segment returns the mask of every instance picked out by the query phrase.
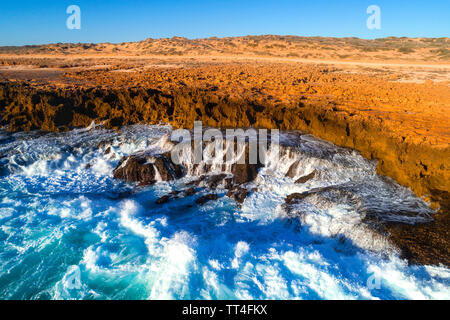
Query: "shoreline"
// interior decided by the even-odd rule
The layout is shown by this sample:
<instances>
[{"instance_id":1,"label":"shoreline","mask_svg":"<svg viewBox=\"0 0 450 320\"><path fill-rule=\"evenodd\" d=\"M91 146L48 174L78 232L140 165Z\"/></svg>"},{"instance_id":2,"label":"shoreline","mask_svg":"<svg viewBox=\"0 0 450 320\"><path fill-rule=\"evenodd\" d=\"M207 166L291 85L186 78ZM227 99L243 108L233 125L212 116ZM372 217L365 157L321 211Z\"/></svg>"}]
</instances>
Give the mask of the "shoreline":
<instances>
[{"instance_id":1,"label":"shoreline","mask_svg":"<svg viewBox=\"0 0 450 320\"><path fill-rule=\"evenodd\" d=\"M325 65L305 65L290 63L259 63L255 66L242 63L212 63L195 61L188 63L180 57L184 65L174 68L164 60L160 66L150 66L144 70L131 69L127 72L115 72L124 68L120 64L112 67L97 69L82 68L78 70L42 70L38 73L26 71L8 74L8 78L0 82L0 118L10 131L42 130L47 131L62 131L89 126L92 122L103 123L106 128L118 128L126 125L167 123L176 128L192 128L194 121L202 121L204 126L226 128L248 127L287 130L297 130L360 152L365 158L378 161L377 173L392 178L401 185L411 188L414 193L428 202L435 209L439 208L433 222L419 225L389 224L385 228L410 261L425 264L443 263L449 266L450 191L450 128L448 83L401 83L392 81L392 75L375 71L357 74Z\"/></svg>"},{"instance_id":2,"label":"shoreline","mask_svg":"<svg viewBox=\"0 0 450 320\"><path fill-rule=\"evenodd\" d=\"M241 101L217 94L210 90L183 89L166 93L155 89L124 88L116 89L98 87L69 89L63 88L48 89L24 83L0 83L0 101L4 106L0 111L3 121L2 125L8 125L8 131L27 131L32 130L55 131L66 131L72 128L88 127L92 122L103 123L106 128L117 128L124 125L168 123L175 128L192 128L194 121L202 121L205 126L224 128L248 127L285 130L299 130L338 145L359 151L366 159L378 160L377 173L392 178L400 184L410 188L420 197L424 197L436 209L439 205L444 213L448 213L450 206L450 174L446 160L450 158L450 146L443 141L408 141L408 137L395 135L376 114L367 118L360 114L353 114L332 104L317 106L323 101L313 102L306 100L280 108L260 101Z\"/></svg>"}]
</instances>

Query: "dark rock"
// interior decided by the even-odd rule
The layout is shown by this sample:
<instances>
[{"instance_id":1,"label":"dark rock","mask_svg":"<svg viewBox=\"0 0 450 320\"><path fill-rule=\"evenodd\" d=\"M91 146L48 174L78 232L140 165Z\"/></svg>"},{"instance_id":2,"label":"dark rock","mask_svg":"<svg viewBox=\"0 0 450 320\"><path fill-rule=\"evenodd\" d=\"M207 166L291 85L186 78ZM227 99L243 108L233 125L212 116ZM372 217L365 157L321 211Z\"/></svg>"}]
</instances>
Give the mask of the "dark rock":
<instances>
[{"instance_id":1,"label":"dark rock","mask_svg":"<svg viewBox=\"0 0 450 320\"><path fill-rule=\"evenodd\" d=\"M311 194L309 192L305 192L303 193L295 193L288 195L285 199L285 203L289 205L298 203L299 202Z\"/></svg>"},{"instance_id":2,"label":"dark rock","mask_svg":"<svg viewBox=\"0 0 450 320\"><path fill-rule=\"evenodd\" d=\"M191 186L195 185L198 186L203 180L206 176L204 175L200 177L187 183L186 182L186 186Z\"/></svg>"},{"instance_id":3,"label":"dark rock","mask_svg":"<svg viewBox=\"0 0 450 320\"><path fill-rule=\"evenodd\" d=\"M185 195L188 196L194 195L197 191L196 192L195 188L192 187L190 188L185 191Z\"/></svg>"},{"instance_id":4,"label":"dark rock","mask_svg":"<svg viewBox=\"0 0 450 320\"><path fill-rule=\"evenodd\" d=\"M301 177L294 182L297 183L305 183L310 180L314 178L315 177L317 172L316 171L315 169L314 171L313 171L307 175Z\"/></svg>"},{"instance_id":5,"label":"dark rock","mask_svg":"<svg viewBox=\"0 0 450 320\"><path fill-rule=\"evenodd\" d=\"M305 192L299 193L294 193L289 195L285 198L285 202L282 207L290 218L302 217L301 216L306 212L304 212L295 206L302 202L308 197L316 194L320 194L321 192L325 192L329 189L332 189L329 187L324 187L322 188L318 188L310 190ZM322 199L325 201L326 203L326 199Z\"/></svg>"},{"instance_id":6,"label":"dark rock","mask_svg":"<svg viewBox=\"0 0 450 320\"><path fill-rule=\"evenodd\" d=\"M250 191L244 188L242 188L238 186L236 186L236 187L228 191L226 195L231 198L235 200L237 202L242 204L250 193Z\"/></svg>"},{"instance_id":7,"label":"dark rock","mask_svg":"<svg viewBox=\"0 0 450 320\"><path fill-rule=\"evenodd\" d=\"M248 144L246 144L245 151L239 160L231 166L231 171L234 176L233 180L235 184L242 184L253 181L257 177L259 169L265 165L260 162L260 160L257 156L257 164L250 164L249 149L250 149ZM242 157L246 157L243 160ZM245 162L241 164L239 162Z\"/></svg>"},{"instance_id":8,"label":"dark rock","mask_svg":"<svg viewBox=\"0 0 450 320\"><path fill-rule=\"evenodd\" d=\"M183 177L183 168L179 165L174 164L171 160L169 152L164 154L152 155L142 154L144 155L134 155L122 158L113 173L114 178L132 182L140 182L140 185L149 185L156 182L156 177L158 173L163 181L169 181Z\"/></svg>"},{"instance_id":9,"label":"dark rock","mask_svg":"<svg viewBox=\"0 0 450 320\"><path fill-rule=\"evenodd\" d=\"M182 166L174 164L171 159L171 155L170 152L168 152L161 155L158 155L154 157L154 164L160 174L163 181L169 181L180 178L183 176L183 170Z\"/></svg>"},{"instance_id":10,"label":"dark rock","mask_svg":"<svg viewBox=\"0 0 450 320\"><path fill-rule=\"evenodd\" d=\"M143 157L131 156L129 157L125 157L120 160L118 165L113 173L114 178L134 182L140 182L141 185L146 185L155 183L155 167L151 164L146 163L146 159Z\"/></svg>"},{"instance_id":11,"label":"dark rock","mask_svg":"<svg viewBox=\"0 0 450 320\"><path fill-rule=\"evenodd\" d=\"M156 200L156 204L163 204L168 202L171 198L169 195L165 195Z\"/></svg>"},{"instance_id":12,"label":"dark rock","mask_svg":"<svg viewBox=\"0 0 450 320\"><path fill-rule=\"evenodd\" d=\"M85 167L85 169L90 169L91 167L91 163L87 163Z\"/></svg>"},{"instance_id":13,"label":"dark rock","mask_svg":"<svg viewBox=\"0 0 450 320\"><path fill-rule=\"evenodd\" d=\"M218 195L216 194L207 194L207 195L199 197L195 202L198 204L202 205L211 200L216 200L218 199Z\"/></svg>"},{"instance_id":14,"label":"dark rock","mask_svg":"<svg viewBox=\"0 0 450 320\"><path fill-rule=\"evenodd\" d=\"M227 177L229 175L222 173L224 174L208 175L206 176L204 180L205 184L211 189L215 189L219 186L217 185L224 184L225 186L225 181L224 181Z\"/></svg>"},{"instance_id":15,"label":"dark rock","mask_svg":"<svg viewBox=\"0 0 450 320\"><path fill-rule=\"evenodd\" d=\"M323 187L314 188L310 190L300 193L295 193L288 195L285 199L285 204L289 205L299 203L307 197L315 195L327 195L326 199L332 200L339 201L343 203L347 201L352 205L359 207L361 203L358 203L358 198L352 193L344 189L337 186L327 186ZM322 199L325 200L325 198Z\"/></svg>"},{"instance_id":16,"label":"dark rock","mask_svg":"<svg viewBox=\"0 0 450 320\"><path fill-rule=\"evenodd\" d=\"M111 153L112 152L112 148L110 146L104 151L104 155L107 155Z\"/></svg>"},{"instance_id":17,"label":"dark rock","mask_svg":"<svg viewBox=\"0 0 450 320\"><path fill-rule=\"evenodd\" d=\"M296 174L298 166L299 166L299 162L298 160L296 161L291 165L286 174L287 177L294 178Z\"/></svg>"},{"instance_id":18,"label":"dark rock","mask_svg":"<svg viewBox=\"0 0 450 320\"><path fill-rule=\"evenodd\" d=\"M437 265L442 264L448 268L450 265L449 241L450 237L450 213L440 213L434 215L432 222L413 225L401 223L389 223L383 226L385 231L390 235L390 239L400 250L401 256L413 264L426 264Z\"/></svg>"},{"instance_id":19,"label":"dark rock","mask_svg":"<svg viewBox=\"0 0 450 320\"><path fill-rule=\"evenodd\" d=\"M202 186L207 187L211 189L216 189L219 185L223 184L225 188L230 188L233 184L233 178L229 177L229 175L225 173L222 173L218 174L201 175L198 179L186 183L186 186Z\"/></svg>"},{"instance_id":20,"label":"dark rock","mask_svg":"<svg viewBox=\"0 0 450 320\"><path fill-rule=\"evenodd\" d=\"M227 178L225 179L224 180L225 188L227 189L231 189L233 186L233 178Z\"/></svg>"},{"instance_id":21,"label":"dark rock","mask_svg":"<svg viewBox=\"0 0 450 320\"><path fill-rule=\"evenodd\" d=\"M106 147L108 148L105 151L111 148L110 145L111 143L112 145L113 141L108 139L109 140L105 140L98 143L96 147L98 149L102 149Z\"/></svg>"}]
</instances>

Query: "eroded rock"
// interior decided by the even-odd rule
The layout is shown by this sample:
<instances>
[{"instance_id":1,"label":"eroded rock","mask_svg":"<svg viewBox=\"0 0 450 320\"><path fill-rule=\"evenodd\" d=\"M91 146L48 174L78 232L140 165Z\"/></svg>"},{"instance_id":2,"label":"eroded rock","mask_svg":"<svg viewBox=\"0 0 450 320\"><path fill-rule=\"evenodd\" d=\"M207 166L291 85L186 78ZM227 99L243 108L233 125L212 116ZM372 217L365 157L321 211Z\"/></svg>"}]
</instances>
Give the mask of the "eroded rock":
<instances>
[{"instance_id":1,"label":"eroded rock","mask_svg":"<svg viewBox=\"0 0 450 320\"><path fill-rule=\"evenodd\" d=\"M309 182L307 181L314 179L317 173L317 171L315 170L310 173L297 179L295 182L296 183L304 183Z\"/></svg>"},{"instance_id":2,"label":"eroded rock","mask_svg":"<svg viewBox=\"0 0 450 320\"><path fill-rule=\"evenodd\" d=\"M187 196L189 196L193 195L198 191L194 190L196 189L192 187L188 189L187 189L184 194Z\"/></svg>"},{"instance_id":3,"label":"eroded rock","mask_svg":"<svg viewBox=\"0 0 450 320\"><path fill-rule=\"evenodd\" d=\"M198 204L203 205L207 202L212 200L216 200L218 199L218 195L214 193L213 194L209 194L202 196L198 198L197 198L195 202Z\"/></svg>"},{"instance_id":4,"label":"eroded rock","mask_svg":"<svg viewBox=\"0 0 450 320\"><path fill-rule=\"evenodd\" d=\"M171 198L171 196L169 195L165 195L163 196L158 199L157 199L155 203L158 204L163 204L168 202Z\"/></svg>"},{"instance_id":5,"label":"eroded rock","mask_svg":"<svg viewBox=\"0 0 450 320\"><path fill-rule=\"evenodd\" d=\"M168 153L163 154L151 155L152 154L133 155L122 158L113 173L114 178L115 178L131 182L138 182L142 185L150 185L158 181L171 181L182 177L184 173L182 167L173 163Z\"/></svg>"},{"instance_id":6,"label":"eroded rock","mask_svg":"<svg viewBox=\"0 0 450 320\"><path fill-rule=\"evenodd\" d=\"M231 166L231 171L234 176L233 178L233 182L238 185L246 183L251 182L256 178L258 174L258 170L265 165L260 161L259 156L255 164L250 163L249 149L249 145L250 144L246 143L245 150L242 154L240 158Z\"/></svg>"},{"instance_id":7,"label":"eroded rock","mask_svg":"<svg viewBox=\"0 0 450 320\"><path fill-rule=\"evenodd\" d=\"M235 186L235 187L229 190L226 195L234 200L239 203L242 204L250 193L250 191L246 189L239 186Z\"/></svg>"}]
</instances>

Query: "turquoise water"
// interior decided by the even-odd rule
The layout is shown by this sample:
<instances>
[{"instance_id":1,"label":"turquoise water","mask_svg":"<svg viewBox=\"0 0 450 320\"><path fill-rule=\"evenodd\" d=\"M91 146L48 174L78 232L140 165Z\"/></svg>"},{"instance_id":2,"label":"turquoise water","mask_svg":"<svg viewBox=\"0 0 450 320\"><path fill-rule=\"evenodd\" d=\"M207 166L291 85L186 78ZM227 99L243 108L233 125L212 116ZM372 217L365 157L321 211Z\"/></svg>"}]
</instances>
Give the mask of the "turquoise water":
<instances>
[{"instance_id":1,"label":"turquoise water","mask_svg":"<svg viewBox=\"0 0 450 320\"><path fill-rule=\"evenodd\" d=\"M114 180L111 173L121 157L137 151L161 147L161 136L171 131L168 127L133 126L118 132L103 130L78 130L67 133L53 134L26 133L14 134L0 133L0 299L341 299L450 299L450 270L442 266L409 266L384 238L362 224L359 212L346 201L312 199L302 207L302 218L290 220L281 206L286 195L325 185L352 185L368 203L382 207L410 206L426 210L424 204L407 190L375 175L375 165L363 159L356 153L310 138L305 138L302 158L309 168L320 169L323 175L300 187L278 172L283 169L278 163L263 169L255 183L258 188L240 208L219 189L219 199L202 206L195 204L195 198L210 191L201 189L197 195L175 199L164 205L154 204L157 198L173 190L183 189L190 176L171 183L163 182L144 188ZM112 147L112 153L104 155L108 147Z\"/></svg>"}]
</instances>

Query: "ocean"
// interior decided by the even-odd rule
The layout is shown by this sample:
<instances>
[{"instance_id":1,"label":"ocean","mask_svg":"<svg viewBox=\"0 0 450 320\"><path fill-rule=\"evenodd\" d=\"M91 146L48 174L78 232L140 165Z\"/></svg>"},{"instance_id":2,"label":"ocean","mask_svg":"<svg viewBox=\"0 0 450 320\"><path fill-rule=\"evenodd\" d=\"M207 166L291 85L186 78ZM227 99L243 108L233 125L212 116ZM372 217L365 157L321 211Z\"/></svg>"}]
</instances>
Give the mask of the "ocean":
<instances>
[{"instance_id":1,"label":"ocean","mask_svg":"<svg viewBox=\"0 0 450 320\"><path fill-rule=\"evenodd\" d=\"M98 128L79 129L63 133L14 133L0 132L0 299L450 299L450 270L443 266L410 265L384 235L372 227L366 218L370 213L380 220L417 223L431 218L433 211L410 191L391 180L376 174L376 163L365 159L357 152L300 133L283 133L281 143L286 145L279 161L269 161L252 184L254 189L241 206L227 196L225 189L217 188L218 199L201 205L194 202L198 197L212 192L206 188L198 188L197 194L172 199L163 205L154 203L158 198L175 190L184 190L195 177L192 173L175 181L160 181L149 187L114 179L112 173L122 157L141 151L162 148L172 129L168 126L152 126L134 125L115 131ZM287 195L331 186L326 192L309 195L289 215L284 204ZM317 171L313 179L300 184L285 175L293 161L299 161L298 176Z\"/></svg>"}]
</instances>

